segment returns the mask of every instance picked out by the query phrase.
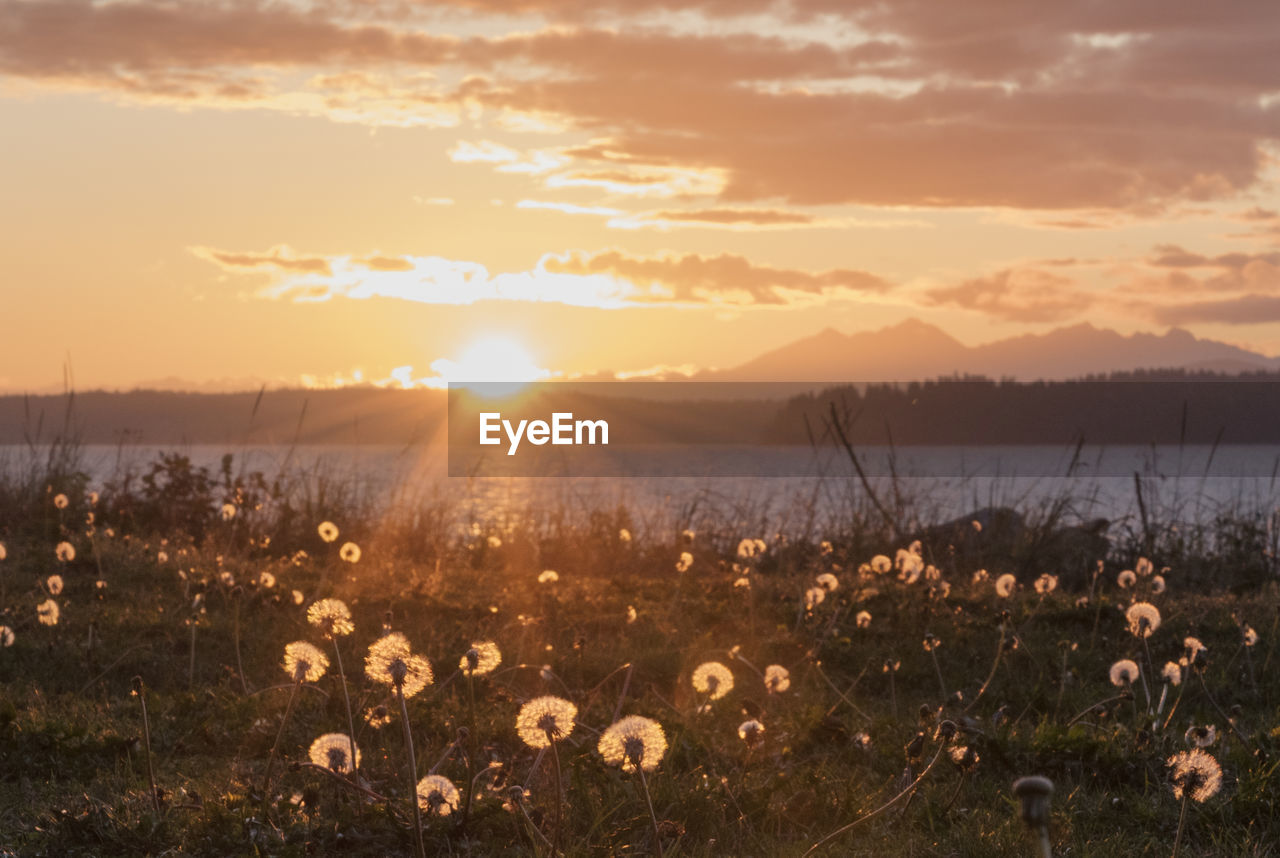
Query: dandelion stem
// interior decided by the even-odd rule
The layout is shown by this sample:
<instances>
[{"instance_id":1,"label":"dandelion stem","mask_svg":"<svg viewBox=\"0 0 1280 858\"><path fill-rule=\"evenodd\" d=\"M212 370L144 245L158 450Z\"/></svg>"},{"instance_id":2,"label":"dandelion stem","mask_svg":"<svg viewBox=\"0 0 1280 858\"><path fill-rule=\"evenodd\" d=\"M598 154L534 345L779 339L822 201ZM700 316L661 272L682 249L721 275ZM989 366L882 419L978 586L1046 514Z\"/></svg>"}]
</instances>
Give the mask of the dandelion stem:
<instances>
[{"instance_id":1,"label":"dandelion stem","mask_svg":"<svg viewBox=\"0 0 1280 858\"><path fill-rule=\"evenodd\" d=\"M281 740L289 719L299 688L303 684L300 677L293 684L284 715L270 753L263 784L263 796L264 808L269 807L270 803L270 794L269 790L272 772Z\"/></svg>"},{"instance_id":2,"label":"dandelion stem","mask_svg":"<svg viewBox=\"0 0 1280 858\"><path fill-rule=\"evenodd\" d=\"M663 850L658 825L649 790L646 777L643 766L637 764L635 767L639 774L651 822L653 828L655 851L658 858L663 858Z\"/></svg>"},{"instance_id":3,"label":"dandelion stem","mask_svg":"<svg viewBox=\"0 0 1280 858\"><path fill-rule=\"evenodd\" d=\"M349 728L350 751L352 764L352 772L353 780L358 783L358 767L353 716L349 696L343 663L336 634L333 639L338 672L342 688Z\"/></svg>"},{"instance_id":4,"label":"dandelion stem","mask_svg":"<svg viewBox=\"0 0 1280 858\"><path fill-rule=\"evenodd\" d=\"M965 783L966 773L962 772L958 781L956 788L947 803L943 809L943 814L946 815L959 796Z\"/></svg>"},{"instance_id":5,"label":"dandelion stem","mask_svg":"<svg viewBox=\"0 0 1280 858\"><path fill-rule=\"evenodd\" d=\"M417 777L416 760L406 701L403 691L403 683L396 682L396 693L400 705L404 738L409 765L410 780L409 780L411 804L412 804L415 848L418 858L426 858L425 848L422 837L421 815L417 793Z\"/></svg>"},{"instance_id":6,"label":"dandelion stem","mask_svg":"<svg viewBox=\"0 0 1280 858\"><path fill-rule=\"evenodd\" d=\"M947 700L949 696L936 654L936 646L930 650L930 654L940 687L940 691L943 701Z\"/></svg>"},{"instance_id":7,"label":"dandelion stem","mask_svg":"<svg viewBox=\"0 0 1280 858\"><path fill-rule=\"evenodd\" d=\"M338 782L351 788L376 801L387 801L386 797L345 777L332 769L309 762L303 762L300 767L316 770L324 773Z\"/></svg>"},{"instance_id":8,"label":"dandelion stem","mask_svg":"<svg viewBox=\"0 0 1280 858\"><path fill-rule=\"evenodd\" d=\"M1003 622L1000 625L1000 637L998 642L996 655L989 673L975 696L963 710L966 714L981 698L990 685L993 680L1001 660L1004 648L1005 638L1005 626Z\"/></svg>"},{"instance_id":9,"label":"dandelion stem","mask_svg":"<svg viewBox=\"0 0 1280 858\"><path fill-rule=\"evenodd\" d=\"M553 834L551 841L551 854L553 858L557 853L561 837L562 815L563 811L562 778L560 760L558 752L558 743L549 729L547 735L551 746L556 799Z\"/></svg>"},{"instance_id":10,"label":"dandelion stem","mask_svg":"<svg viewBox=\"0 0 1280 858\"><path fill-rule=\"evenodd\" d=\"M195 660L196 658L196 631L197 621L194 616L190 622L191 629L190 644L189 673L189 687L194 687Z\"/></svg>"},{"instance_id":11,"label":"dandelion stem","mask_svg":"<svg viewBox=\"0 0 1280 858\"><path fill-rule=\"evenodd\" d=\"M1175 858L1178 854L1180 843L1184 828L1191 791L1190 789L1184 789L1178 827L1176 834L1171 858Z\"/></svg>"},{"instance_id":12,"label":"dandelion stem","mask_svg":"<svg viewBox=\"0 0 1280 858\"><path fill-rule=\"evenodd\" d=\"M856 713L865 720L870 721L871 719L864 713L848 698L846 694L841 692L837 686L835 686L822 670L819 663L815 660L814 667L818 674L839 697L845 703ZM892 684L892 672L890 675Z\"/></svg>"},{"instance_id":13,"label":"dandelion stem","mask_svg":"<svg viewBox=\"0 0 1280 858\"><path fill-rule=\"evenodd\" d=\"M939 746L932 759L911 784L881 806L834 831L817 842L806 851L803 856L811 855L829 842L842 835L857 825L876 816L889 808L905 797L913 793L940 758L948 742L944 740Z\"/></svg>"},{"instance_id":14,"label":"dandelion stem","mask_svg":"<svg viewBox=\"0 0 1280 858\"><path fill-rule=\"evenodd\" d=\"M629 691L633 673L633 664L629 663L626 666L626 675L624 681L613 715L613 723L619 719L623 704Z\"/></svg>"},{"instance_id":15,"label":"dandelion stem","mask_svg":"<svg viewBox=\"0 0 1280 858\"><path fill-rule=\"evenodd\" d=\"M490 763L486 768L477 773L468 780L470 785L465 798L460 821L457 828L459 832L465 830L469 817L470 808L477 783L482 776L492 771L501 771L504 767L499 763ZM468 766L470 766L470 755L467 754Z\"/></svg>"},{"instance_id":16,"label":"dandelion stem","mask_svg":"<svg viewBox=\"0 0 1280 858\"><path fill-rule=\"evenodd\" d=\"M159 798L153 768L150 746L150 740L149 717L146 702L145 687L140 676L135 676L133 682L134 688L139 698L141 708L144 731L144 750L152 803L157 816L161 813Z\"/></svg>"},{"instance_id":17,"label":"dandelion stem","mask_svg":"<svg viewBox=\"0 0 1280 858\"><path fill-rule=\"evenodd\" d=\"M250 693L248 687L242 662L241 651L240 620L240 607L241 599L237 597L234 601L235 605L233 615L233 633L238 675L242 688L242 692L246 697Z\"/></svg>"},{"instance_id":18,"label":"dandelion stem","mask_svg":"<svg viewBox=\"0 0 1280 858\"><path fill-rule=\"evenodd\" d=\"M1126 692L1100 701L1091 705L1080 712L1067 722L1066 727L1068 728L1077 723L1080 719L1106 705L1129 698L1133 696L1131 690Z\"/></svg>"},{"instance_id":19,"label":"dandelion stem","mask_svg":"<svg viewBox=\"0 0 1280 858\"><path fill-rule=\"evenodd\" d=\"M517 797L513 796L513 801L519 808L528 826L543 844L554 851L554 846L536 826L533 821L524 805L523 796ZM523 791L523 787L514 788Z\"/></svg>"},{"instance_id":20,"label":"dandelion stem","mask_svg":"<svg viewBox=\"0 0 1280 858\"><path fill-rule=\"evenodd\" d=\"M1189 678L1180 685L1178 694L1169 712L1162 725L1162 729L1167 729L1173 718L1188 684L1189 684Z\"/></svg>"},{"instance_id":21,"label":"dandelion stem","mask_svg":"<svg viewBox=\"0 0 1280 858\"><path fill-rule=\"evenodd\" d=\"M1152 675L1153 681L1156 675L1150 653L1149 645L1145 635L1141 637L1148 670ZM1145 680L1145 675L1140 671L1142 678L1143 685L1147 700L1148 713L1151 713L1152 699L1152 694L1150 689Z\"/></svg>"},{"instance_id":22,"label":"dandelion stem","mask_svg":"<svg viewBox=\"0 0 1280 858\"><path fill-rule=\"evenodd\" d=\"M1248 743L1249 737L1241 731L1235 723L1220 706L1210 693L1204 678L1203 671L1196 674L1200 680L1205 696L1223 720L1239 738L1243 742Z\"/></svg>"}]
</instances>

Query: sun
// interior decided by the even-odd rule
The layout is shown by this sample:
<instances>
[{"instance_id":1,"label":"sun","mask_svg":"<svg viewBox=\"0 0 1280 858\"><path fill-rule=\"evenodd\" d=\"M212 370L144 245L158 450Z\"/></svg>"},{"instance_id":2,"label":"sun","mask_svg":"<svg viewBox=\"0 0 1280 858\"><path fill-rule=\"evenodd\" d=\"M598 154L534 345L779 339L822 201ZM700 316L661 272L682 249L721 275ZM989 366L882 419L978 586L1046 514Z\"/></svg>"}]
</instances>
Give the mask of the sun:
<instances>
[{"instance_id":1,"label":"sun","mask_svg":"<svg viewBox=\"0 0 1280 858\"><path fill-rule=\"evenodd\" d=\"M431 368L442 381L448 384L482 384L486 386L485 392L496 394L508 393L531 382L551 378L552 372L539 366L519 341L500 335L488 335L471 342L455 359L441 358L431 363Z\"/></svg>"}]
</instances>

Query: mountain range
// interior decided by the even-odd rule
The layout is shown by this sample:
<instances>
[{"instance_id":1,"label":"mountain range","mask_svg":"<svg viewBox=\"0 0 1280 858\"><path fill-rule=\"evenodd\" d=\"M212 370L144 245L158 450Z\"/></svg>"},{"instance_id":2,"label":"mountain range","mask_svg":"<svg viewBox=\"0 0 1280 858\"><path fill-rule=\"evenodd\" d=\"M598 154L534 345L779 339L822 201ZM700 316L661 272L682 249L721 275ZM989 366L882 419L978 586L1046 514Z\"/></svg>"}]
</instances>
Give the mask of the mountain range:
<instances>
[{"instance_id":1,"label":"mountain range","mask_svg":"<svg viewBox=\"0 0 1280 858\"><path fill-rule=\"evenodd\" d=\"M877 382L921 380L959 375L979 375L994 379L1053 380L1146 369L1181 369L1232 374L1263 371L1280 371L1280 360L1214 340L1201 339L1177 327L1161 335L1144 333L1125 335L1084 323L1039 334L1029 334L968 347L938 328L915 318L875 331L847 335L830 328L765 353L734 368L702 372L694 378L709 381L858 381Z\"/></svg>"}]
</instances>

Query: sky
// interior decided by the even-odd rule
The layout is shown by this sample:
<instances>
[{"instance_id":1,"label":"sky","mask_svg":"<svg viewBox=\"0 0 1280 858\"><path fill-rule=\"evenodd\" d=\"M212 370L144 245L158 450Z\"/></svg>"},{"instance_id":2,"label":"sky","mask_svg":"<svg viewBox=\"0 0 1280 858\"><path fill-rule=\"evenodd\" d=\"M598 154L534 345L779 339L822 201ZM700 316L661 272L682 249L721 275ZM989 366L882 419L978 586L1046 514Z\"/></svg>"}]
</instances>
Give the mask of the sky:
<instances>
[{"instance_id":1,"label":"sky","mask_svg":"<svg viewBox=\"0 0 1280 858\"><path fill-rule=\"evenodd\" d=\"M0 392L60 390L68 367L77 389L437 384L450 378L643 375L730 366L830 326L849 334L919 317L969 345L1084 322L1128 333L1179 328L1275 356L1280 348L1280 5L1268 0L1214 4L1191 0L933 3L922 0L707 0L678 4L661 0L167 0L0 0Z\"/></svg>"}]
</instances>

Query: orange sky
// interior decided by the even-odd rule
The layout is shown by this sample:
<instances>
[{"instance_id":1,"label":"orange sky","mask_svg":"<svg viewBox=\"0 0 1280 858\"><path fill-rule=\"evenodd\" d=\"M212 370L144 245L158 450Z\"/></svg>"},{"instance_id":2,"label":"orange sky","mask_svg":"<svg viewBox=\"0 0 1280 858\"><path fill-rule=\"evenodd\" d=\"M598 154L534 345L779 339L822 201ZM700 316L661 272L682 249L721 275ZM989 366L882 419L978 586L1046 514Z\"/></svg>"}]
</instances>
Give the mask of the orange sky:
<instances>
[{"instance_id":1,"label":"orange sky","mask_svg":"<svg viewBox=\"0 0 1280 858\"><path fill-rule=\"evenodd\" d=\"M0 0L0 391L42 390L59 384L68 354L78 387L223 386L432 379L475 364L477 341L515 367L565 374L732 365L829 325L850 333L917 316L971 343L1083 321L1128 332L1179 327L1272 354L1280 353L1280 64L1280 5L1270 2L960 3L895 2L586 0L338 0L163 2L156 0Z\"/></svg>"}]
</instances>

